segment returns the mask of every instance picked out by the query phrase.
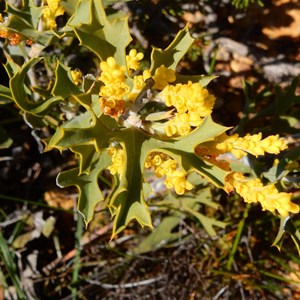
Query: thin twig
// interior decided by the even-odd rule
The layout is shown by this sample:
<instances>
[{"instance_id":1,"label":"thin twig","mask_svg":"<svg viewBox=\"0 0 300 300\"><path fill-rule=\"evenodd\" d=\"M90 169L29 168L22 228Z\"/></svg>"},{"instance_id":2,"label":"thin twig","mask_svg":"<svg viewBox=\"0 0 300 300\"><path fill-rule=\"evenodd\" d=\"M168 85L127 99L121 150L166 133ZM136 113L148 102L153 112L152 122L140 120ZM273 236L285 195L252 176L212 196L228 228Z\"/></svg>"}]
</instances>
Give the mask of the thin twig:
<instances>
[{"instance_id":1,"label":"thin twig","mask_svg":"<svg viewBox=\"0 0 300 300\"><path fill-rule=\"evenodd\" d=\"M91 284L98 285L105 289L118 289L135 288L137 287L151 284L166 278L166 276L158 276L160 277L152 278L136 282L131 283L119 284L111 284L103 283L99 281L88 279L83 279L87 282Z\"/></svg>"}]
</instances>

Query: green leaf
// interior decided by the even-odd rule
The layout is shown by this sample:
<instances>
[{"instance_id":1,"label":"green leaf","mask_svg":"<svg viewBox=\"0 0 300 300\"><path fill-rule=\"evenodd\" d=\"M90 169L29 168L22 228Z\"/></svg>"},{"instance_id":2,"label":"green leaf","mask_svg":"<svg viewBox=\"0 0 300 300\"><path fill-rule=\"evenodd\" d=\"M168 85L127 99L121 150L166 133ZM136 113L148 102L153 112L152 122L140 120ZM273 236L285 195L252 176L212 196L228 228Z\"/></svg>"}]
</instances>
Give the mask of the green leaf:
<instances>
[{"instance_id":1,"label":"green leaf","mask_svg":"<svg viewBox=\"0 0 300 300\"><path fill-rule=\"evenodd\" d=\"M132 1L136 1L134 0L104 0L102 1L103 5L103 6L107 6L112 5L116 3L123 3Z\"/></svg>"},{"instance_id":2,"label":"green leaf","mask_svg":"<svg viewBox=\"0 0 300 300\"><path fill-rule=\"evenodd\" d=\"M0 128L0 149L4 149L8 148L12 145L13 141L8 135L7 133L1 125Z\"/></svg>"},{"instance_id":3,"label":"green leaf","mask_svg":"<svg viewBox=\"0 0 300 300\"><path fill-rule=\"evenodd\" d=\"M188 24L182 30L180 30L170 45L164 50L157 48L153 48L151 55L151 65L150 69L152 73L159 67L162 65L166 65L164 66L175 71L178 64L182 57L183 57L194 41L190 34L188 28Z\"/></svg>"},{"instance_id":4,"label":"green leaf","mask_svg":"<svg viewBox=\"0 0 300 300\"><path fill-rule=\"evenodd\" d=\"M37 28L38 26L39 19L41 15L42 11L42 7L40 6L36 6L33 0L23 0L21 8L19 8L13 5L11 5L7 3L7 6L6 11L11 15L16 16L21 19L22 19L27 22L28 25L32 25L33 28Z\"/></svg>"},{"instance_id":5,"label":"green leaf","mask_svg":"<svg viewBox=\"0 0 300 300\"><path fill-rule=\"evenodd\" d=\"M174 228L178 225L181 220L188 217L194 217L199 221L210 236L215 236L216 234L214 227L224 228L227 224L211 217L206 216L199 212L199 210L203 204L211 207L217 210L218 205L212 201L211 189L209 187L199 190L195 195L190 193L182 196L175 197L169 193L165 198L165 200L157 202L157 206L160 207L165 206L170 208L170 216L165 217L162 222L141 244L136 250L138 253L157 249L165 245L170 242L173 242L175 238L182 234L174 232ZM165 218L167 222L164 222Z\"/></svg>"},{"instance_id":6,"label":"green leaf","mask_svg":"<svg viewBox=\"0 0 300 300\"><path fill-rule=\"evenodd\" d=\"M131 128L129 128L122 131L122 141L120 138L120 143L123 147L125 154L125 169L120 181L119 185L110 197L112 198L108 205L115 210L115 217L112 237L116 235L126 227L131 220L137 220L141 226L147 226L152 228L151 218L147 204L145 202L143 191L143 185L144 177L143 179L144 161L147 159L141 148L146 136L138 130Z\"/></svg>"},{"instance_id":7,"label":"green leaf","mask_svg":"<svg viewBox=\"0 0 300 300\"><path fill-rule=\"evenodd\" d=\"M20 69L19 65L15 63L11 56L6 53L6 65L5 63L4 67L9 78L11 78L13 77L15 73L17 73Z\"/></svg>"},{"instance_id":8,"label":"green leaf","mask_svg":"<svg viewBox=\"0 0 300 300\"><path fill-rule=\"evenodd\" d=\"M111 140L115 135L114 128L106 127L105 124L105 119L110 117L103 115L98 119L95 119L92 112L90 111L80 115L69 121L64 123L61 127L58 127L56 132L51 139L48 146L47 151L54 147L60 150L70 147L81 145L93 145L98 152L102 149L108 148Z\"/></svg>"},{"instance_id":9,"label":"green leaf","mask_svg":"<svg viewBox=\"0 0 300 300\"><path fill-rule=\"evenodd\" d=\"M296 95L296 90L299 85L300 79L300 77L295 77L292 81L291 85L287 88L283 90L280 86L276 86L276 90L275 96L276 94L275 105L275 114L276 116L285 115L287 111L291 106L295 104L300 103L300 95Z\"/></svg>"},{"instance_id":10,"label":"green leaf","mask_svg":"<svg viewBox=\"0 0 300 300\"><path fill-rule=\"evenodd\" d=\"M62 96L56 96L51 98L44 101L35 102L31 99L32 95L27 93L27 88L25 84L25 80L30 69L36 65L37 63L41 61L41 58L33 58L23 65L18 72L16 72L10 80L10 88L13 98L14 102L19 106L19 108L26 112L36 115L44 115L48 113L52 108L55 103L63 100Z\"/></svg>"},{"instance_id":11,"label":"green leaf","mask_svg":"<svg viewBox=\"0 0 300 300\"><path fill-rule=\"evenodd\" d=\"M201 126L200 126L187 135L173 140L171 143L166 140L159 147L166 148L173 148L187 152L193 153L196 146L200 144L214 139L215 137L220 135L230 129L229 127L225 127L216 123L212 120L211 116L206 117Z\"/></svg>"},{"instance_id":12,"label":"green leaf","mask_svg":"<svg viewBox=\"0 0 300 300\"><path fill-rule=\"evenodd\" d=\"M179 210L196 218L203 226L207 233L211 236L216 236L216 232L214 226L221 228L225 228L227 224L212 217L205 216L205 215L199 212L200 205L202 201L198 199L204 199L205 204L211 203L208 205L212 207L214 206L212 201L211 190L210 188L205 188L200 190L197 195L185 195L178 197L174 201L176 206Z\"/></svg>"},{"instance_id":13,"label":"green leaf","mask_svg":"<svg viewBox=\"0 0 300 300\"><path fill-rule=\"evenodd\" d=\"M13 101L13 99L10 89L8 87L1 85L0 86L0 105L9 103Z\"/></svg>"},{"instance_id":14,"label":"green leaf","mask_svg":"<svg viewBox=\"0 0 300 300\"><path fill-rule=\"evenodd\" d=\"M79 175L84 174L82 173L89 174L91 167L93 159L94 161L95 151L95 147L92 145L79 145L71 147L70 146L71 151L75 153L79 156L80 165L79 166Z\"/></svg>"},{"instance_id":15,"label":"green leaf","mask_svg":"<svg viewBox=\"0 0 300 300\"><path fill-rule=\"evenodd\" d=\"M224 229L225 228L227 224L225 222L219 221L213 218L208 217L199 212L195 211L192 209L186 207L182 208L187 212L188 212L199 220L200 224L201 222L203 226L207 233L212 237L217 235L217 234L213 226L219 227Z\"/></svg>"},{"instance_id":16,"label":"green leaf","mask_svg":"<svg viewBox=\"0 0 300 300\"><path fill-rule=\"evenodd\" d=\"M281 159L277 165L275 165L266 172L265 172L261 174L271 182L276 182L280 180L287 175L290 171L288 167L289 164L293 164L300 156L300 147L297 147L287 152L287 154Z\"/></svg>"},{"instance_id":17,"label":"green leaf","mask_svg":"<svg viewBox=\"0 0 300 300\"><path fill-rule=\"evenodd\" d=\"M96 0L80 0L75 13L70 19L68 25L73 28L80 42L80 44L86 47L96 54L101 60L105 60L113 55L119 65L126 66L125 51L126 48L132 39L129 30L127 22L127 18L114 20L111 24L108 20L101 2Z\"/></svg>"},{"instance_id":18,"label":"green leaf","mask_svg":"<svg viewBox=\"0 0 300 300\"><path fill-rule=\"evenodd\" d=\"M94 213L95 206L101 201L104 200L103 196L98 184L99 174L111 164L111 159L108 155L106 151L101 151L97 156L97 157L91 164L90 169L88 174L80 174L79 168L72 169L64 172L60 173L57 178L57 184L61 187L75 186L79 189L78 209L80 213L84 216L84 220L86 225L92 220Z\"/></svg>"},{"instance_id":19,"label":"green leaf","mask_svg":"<svg viewBox=\"0 0 300 300\"><path fill-rule=\"evenodd\" d=\"M190 81L194 83L199 82L202 87L204 88L213 80L217 78L217 76L209 75L191 75L193 76L186 75L176 74L176 79L175 83L180 83L184 84L189 82Z\"/></svg>"},{"instance_id":20,"label":"green leaf","mask_svg":"<svg viewBox=\"0 0 300 300\"><path fill-rule=\"evenodd\" d=\"M180 166L187 170L193 170L206 177L217 186L223 187L226 174L228 173L209 163L202 160L193 152L195 147L200 143L211 139L227 130L227 128L216 124L209 117L204 121L202 126L186 136L176 139L162 139L153 137L142 131L136 128L117 129L115 121L111 118L102 114L99 119L94 117L92 112L89 111L63 124L57 131L49 143L48 148L55 147L61 150L67 148L78 154L80 159L80 167L70 173L66 173L65 178L70 174L69 184L77 182L77 178L89 178L93 170L89 168L89 164L93 161L96 154L93 150L100 153L104 149L108 148L112 142L117 142L122 146L126 154L124 166L124 173L121 178L120 181L116 180L114 188L109 196L107 204L114 218L113 236L122 231L132 220L136 220L143 226L152 227L150 214L147 204L145 203L143 187L144 181L144 167L146 159L149 153L155 151L160 151L168 153L177 160ZM200 214L194 215L204 223L209 233L213 234L212 225L220 226L220 224L211 220ZM85 193L85 198L81 202L86 203L89 201L95 202L92 195ZM90 219L86 217L86 223ZM88 197L92 197L91 201Z\"/></svg>"},{"instance_id":21,"label":"green leaf","mask_svg":"<svg viewBox=\"0 0 300 300\"><path fill-rule=\"evenodd\" d=\"M216 124L209 115L204 121L202 125L187 135L176 139L166 139L162 140L153 138L148 139L143 146L144 152L147 153L154 151L164 151L174 158L178 157L177 161L181 167L182 167L187 171L191 170L195 171L203 176L218 187L223 187L225 178L228 174L228 172L223 170L212 164L203 160L195 154L194 150L196 146L207 141L211 140L217 136L225 132L229 128Z\"/></svg>"},{"instance_id":22,"label":"green leaf","mask_svg":"<svg viewBox=\"0 0 300 300\"><path fill-rule=\"evenodd\" d=\"M297 229L290 216L289 216L285 218L281 218L279 230L277 235L272 245L273 246L277 247L279 251L281 250L284 238L285 233L287 233L291 236L298 251L298 252L300 256L300 233L298 229Z\"/></svg>"},{"instance_id":23,"label":"green leaf","mask_svg":"<svg viewBox=\"0 0 300 300\"><path fill-rule=\"evenodd\" d=\"M133 251L134 254L140 254L156 250L171 243L179 238L180 234L179 232L172 232L175 227L179 224L183 217L181 213L175 211L172 215L164 217L159 225L140 243L138 245Z\"/></svg>"},{"instance_id":24,"label":"green leaf","mask_svg":"<svg viewBox=\"0 0 300 300\"><path fill-rule=\"evenodd\" d=\"M1 229L0 234L0 257L3 264L7 271L8 275L9 276L16 291L16 295L17 299L23 300L27 299L27 297L23 289L20 278L18 277L19 271L16 262L16 257L15 253L9 246L6 239L3 235Z\"/></svg>"},{"instance_id":25,"label":"green leaf","mask_svg":"<svg viewBox=\"0 0 300 300\"><path fill-rule=\"evenodd\" d=\"M212 183L217 187L222 188L224 187L225 179L229 172L222 169L208 162L201 159L195 154L190 154L181 152L182 158L182 167L186 170L192 170L196 172L205 177L208 181Z\"/></svg>"},{"instance_id":26,"label":"green leaf","mask_svg":"<svg viewBox=\"0 0 300 300\"><path fill-rule=\"evenodd\" d=\"M77 85L73 82L71 75L71 69L68 67L64 65L59 61L57 61L57 64L55 72L55 82L53 87L51 93L54 96L60 96L65 99L73 95L81 94L81 92Z\"/></svg>"}]
</instances>

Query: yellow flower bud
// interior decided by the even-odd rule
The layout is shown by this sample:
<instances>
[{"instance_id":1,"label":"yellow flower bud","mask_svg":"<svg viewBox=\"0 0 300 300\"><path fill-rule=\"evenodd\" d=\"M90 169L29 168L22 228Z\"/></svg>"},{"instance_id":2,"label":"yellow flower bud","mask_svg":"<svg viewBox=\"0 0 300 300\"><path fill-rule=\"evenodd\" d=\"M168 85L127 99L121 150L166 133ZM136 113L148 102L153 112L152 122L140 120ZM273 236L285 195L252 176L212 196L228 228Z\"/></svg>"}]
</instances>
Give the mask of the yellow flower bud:
<instances>
[{"instance_id":1,"label":"yellow flower bud","mask_svg":"<svg viewBox=\"0 0 300 300\"><path fill-rule=\"evenodd\" d=\"M160 66L160 67L155 70L154 78L155 84L154 88L159 89L157 90L162 90L167 86L169 82L172 82L176 80L175 71L173 70L168 69L163 65Z\"/></svg>"},{"instance_id":2,"label":"yellow flower bud","mask_svg":"<svg viewBox=\"0 0 300 300\"><path fill-rule=\"evenodd\" d=\"M143 59L144 57L143 53L139 52L139 54L136 49L131 49L129 53L126 57L127 66L128 70L137 70L139 67L139 61Z\"/></svg>"},{"instance_id":3,"label":"yellow flower bud","mask_svg":"<svg viewBox=\"0 0 300 300\"><path fill-rule=\"evenodd\" d=\"M47 4L43 6L42 13L42 17L43 25L45 29L55 29L57 26L55 19L57 17L64 14L64 8L61 6L59 6L60 0L46 0Z\"/></svg>"}]
</instances>

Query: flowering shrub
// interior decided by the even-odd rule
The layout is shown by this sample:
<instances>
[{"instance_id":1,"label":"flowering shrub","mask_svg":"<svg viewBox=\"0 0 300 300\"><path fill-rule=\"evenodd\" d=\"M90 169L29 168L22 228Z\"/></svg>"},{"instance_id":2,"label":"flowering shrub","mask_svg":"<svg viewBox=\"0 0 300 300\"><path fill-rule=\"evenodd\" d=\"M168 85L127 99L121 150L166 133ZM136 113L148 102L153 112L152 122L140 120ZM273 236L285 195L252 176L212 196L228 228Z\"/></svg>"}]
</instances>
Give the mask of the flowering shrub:
<instances>
[{"instance_id":1,"label":"flowering shrub","mask_svg":"<svg viewBox=\"0 0 300 300\"><path fill-rule=\"evenodd\" d=\"M279 192L274 182L263 184L261 178L247 177L233 167L229 153L239 160L247 155L262 156L267 153L278 154L287 148L287 141L277 135L262 137L261 133L242 136L228 133L230 129L214 122L211 116L216 99L206 87L214 77L204 76L185 76L176 73L176 67L194 41L186 27L180 31L166 50L153 48L150 68L142 70L139 66L145 55L135 49L127 50L131 41L126 18L108 19L100 0L80 0L75 10L68 8L68 21L58 27L56 16L62 16L67 11L62 2L50 0L38 7L30 0L26 0L20 9L7 4L6 20L2 19L1 34L12 45L30 41L30 48L25 51L24 64L20 66L10 57L8 49L6 69L10 79L10 92L2 86L1 97L16 104L31 127L48 125L55 128L53 136L44 139L46 152L54 148L61 150L70 149L78 157L79 167L58 174L57 183L60 187L75 186L79 189L78 209L84 216L87 225L91 220L97 203L104 200L114 219L113 236L119 233L133 220L151 228L152 224L147 201L151 187L144 174L151 171L158 180L162 178L165 188L179 195L193 193L194 185L189 179L190 175L197 174L213 185L230 193L235 191L249 203L260 203L262 208L282 217L299 212L299 206L291 201L292 193ZM72 70L60 60L56 60L52 77L46 90L37 86L30 73L38 64L47 63L45 48L59 41L63 42L66 38L78 39L80 44L96 55L100 61L97 74L83 74L78 70ZM109 171L113 179L113 186L105 200L99 185L100 174ZM218 220L211 221L214 226L222 226ZM69 118L66 111L75 111Z\"/></svg>"}]
</instances>

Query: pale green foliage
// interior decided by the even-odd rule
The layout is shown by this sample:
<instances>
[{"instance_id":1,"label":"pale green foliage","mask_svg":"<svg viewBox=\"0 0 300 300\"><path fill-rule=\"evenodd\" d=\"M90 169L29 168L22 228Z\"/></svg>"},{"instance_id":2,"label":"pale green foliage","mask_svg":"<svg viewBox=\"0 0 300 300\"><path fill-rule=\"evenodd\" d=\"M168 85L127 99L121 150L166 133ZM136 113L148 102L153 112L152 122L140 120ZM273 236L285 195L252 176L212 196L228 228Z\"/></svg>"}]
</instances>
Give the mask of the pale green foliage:
<instances>
[{"instance_id":1,"label":"pale green foliage","mask_svg":"<svg viewBox=\"0 0 300 300\"><path fill-rule=\"evenodd\" d=\"M126 66L126 51L132 39L129 30L126 17L111 20L107 17L101 1L93 0L80 0L75 8L74 4L64 6L70 17L64 27L45 31L39 29L42 12L41 7L36 7L33 0L25 0L22 9L7 5L8 21L1 29L20 34L22 40L31 40L36 50L27 55L24 63L21 67L13 61L7 52L6 70L9 76L10 90L4 87L0 89L1 103L14 102L23 113L28 125L40 127L51 124L55 129L53 136L44 141L47 151L55 148L62 151L68 149L75 153L79 163L78 167L58 174L57 183L60 187L75 186L79 189L78 210L83 214L86 225L92 220L95 206L103 200L110 211L114 221L113 236L119 233L134 219L142 226L153 227L147 201L147 195L150 188L145 177L145 163L149 153L162 152L175 160L179 168L185 172L199 175L218 188L224 188L226 175L231 171L195 153L195 149L199 144L211 141L229 129L215 123L210 116L203 118L203 123L186 135L178 137L167 137L145 129L133 122L129 126L125 126L114 118L103 113L99 98L99 93L102 83L90 74L84 76L82 85L77 85L72 78L71 69L62 61L58 59L51 65L42 51L48 46L63 38L78 39L80 45L92 52L101 62L112 56L119 66ZM223 223L198 212L201 204L216 207L207 188L197 195L191 194L177 198L169 195L165 201L174 211L178 210L199 220L210 235L217 234L212 226L225 227ZM179 62L186 53L194 40L185 26L177 35L169 46L165 50L152 48L150 72L153 76L158 68L163 65L174 72ZM113 182L111 190L105 200L99 185L99 179L102 173L110 167L112 161L108 150L113 144L124 149L125 156L122 176L113 175ZM53 78L46 90L33 85L30 75L33 69L40 63L48 64L48 68L52 67ZM204 88L214 77L210 76L183 76L177 73L175 83L199 82ZM169 115L164 111L152 114L148 112L145 119L138 120L152 125ZM64 108L74 108L74 115L70 118L54 120L51 114L55 111L61 112ZM163 223L172 239L171 230L178 220L176 213L167 224ZM155 239L164 239L166 234L158 234ZM132 85L132 79L128 75L126 84Z\"/></svg>"},{"instance_id":2,"label":"pale green foliage","mask_svg":"<svg viewBox=\"0 0 300 300\"><path fill-rule=\"evenodd\" d=\"M98 98L99 89L95 88L84 90L73 82L70 69L61 62L57 61L54 73L55 79L49 90L39 91L38 101L35 100L31 87L27 85L27 74L36 64L41 62L42 58L38 57L31 59L20 67L9 60L7 64L7 69L11 70L10 83L11 94L4 88L3 92L8 99L12 99L25 114L28 121L33 122L45 119L48 113L52 111L59 103L67 103L70 99L86 110L59 126L53 136L47 143L46 151L55 148L62 150L68 148L76 154L79 160L79 167L62 173L58 177L57 182L59 186L64 187L74 185L79 189L78 209L84 216L86 224L90 222L93 216L94 209L98 202L104 199L98 183L99 175L112 163L107 151L112 142L120 144L127 154L125 161L124 174L121 178L114 176L113 187L110 194L106 199L106 203L109 208L114 219L113 235L124 229L130 221L135 219L143 226L152 227L151 219L148 207L145 201L144 188L146 183L144 177L144 166L148 154L155 151L162 151L175 159L181 168L188 172L195 171L217 186L222 188L227 172L199 158L194 152L194 148L200 143L210 140L226 131L227 128L214 123L210 117L206 118L203 125L185 137L177 138L168 138L152 135L134 126L128 128L119 126L117 122L109 116L102 114ZM113 55L119 65L126 65L126 49L131 40L126 17L109 22L100 1L81 0L65 27L49 36L56 38L61 35L76 35L81 45L93 51L102 61ZM171 45L164 50L154 48L151 57L151 71L153 72L162 64L171 69L175 70L178 63L194 41L185 27L178 34ZM30 22L30 29L27 36L36 42L42 44L49 44L52 38L41 40L35 36L36 18ZM179 75L177 81L184 82L191 80L195 82L199 81L206 84L212 79L201 76L187 77ZM33 9L27 2L24 10L28 12ZM211 227L210 234L215 233ZM10 22L8 26L15 24Z\"/></svg>"}]
</instances>

